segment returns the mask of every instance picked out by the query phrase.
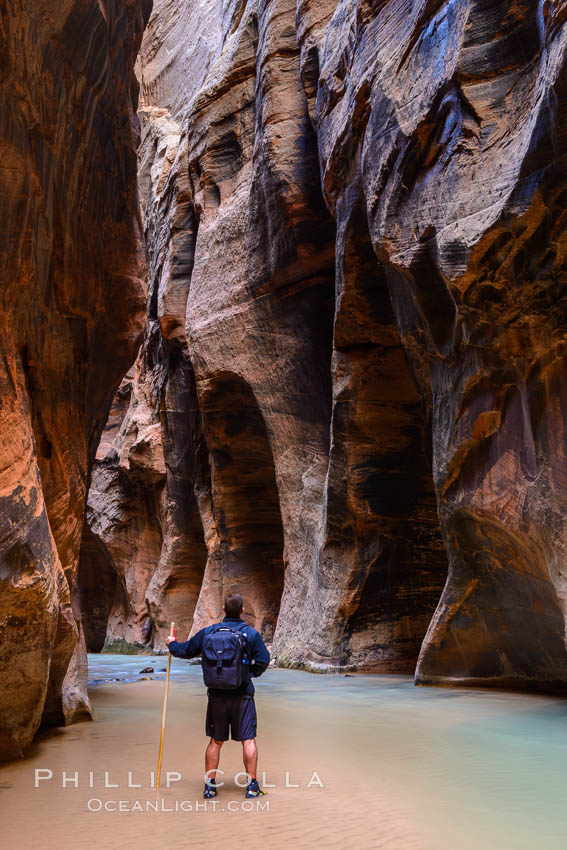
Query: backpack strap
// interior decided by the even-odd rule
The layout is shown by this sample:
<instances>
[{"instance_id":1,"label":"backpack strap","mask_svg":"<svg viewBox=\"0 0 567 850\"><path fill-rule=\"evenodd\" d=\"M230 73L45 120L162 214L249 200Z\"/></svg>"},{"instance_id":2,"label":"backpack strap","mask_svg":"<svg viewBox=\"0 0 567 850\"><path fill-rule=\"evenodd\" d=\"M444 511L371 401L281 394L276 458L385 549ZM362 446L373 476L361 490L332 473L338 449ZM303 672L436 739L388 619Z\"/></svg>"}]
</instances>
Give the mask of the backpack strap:
<instances>
[{"instance_id":1,"label":"backpack strap","mask_svg":"<svg viewBox=\"0 0 567 850\"><path fill-rule=\"evenodd\" d=\"M243 621L241 625L238 627L237 631L242 634L245 640L246 646L246 652L249 659L251 658L250 645L248 636L244 631L243 633L243 628L249 625Z\"/></svg>"}]
</instances>

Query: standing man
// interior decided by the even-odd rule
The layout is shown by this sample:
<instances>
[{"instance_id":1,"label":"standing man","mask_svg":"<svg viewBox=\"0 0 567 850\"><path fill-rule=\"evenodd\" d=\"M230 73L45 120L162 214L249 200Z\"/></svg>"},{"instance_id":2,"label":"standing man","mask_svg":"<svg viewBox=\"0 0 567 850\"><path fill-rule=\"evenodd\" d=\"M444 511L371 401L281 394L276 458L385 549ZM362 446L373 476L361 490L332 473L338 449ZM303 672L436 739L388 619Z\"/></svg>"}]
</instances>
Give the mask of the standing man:
<instances>
[{"instance_id":1,"label":"standing man","mask_svg":"<svg viewBox=\"0 0 567 850\"><path fill-rule=\"evenodd\" d=\"M261 789L257 780L257 749L255 740L257 728L257 718L254 697L255 689L250 677L259 677L269 665L270 655L258 631L245 623L240 616L244 609L242 598L238 593L228 595L224 603L225 616L222 622L202 629L186 642L179 642L170 636L166 640L170 653L177 657L188 659L202 655L204 639L217 631L241 633L245 640L241 679L243 684L229 690L209 687L206 721L206 734L211 737L205 753L205 780L204 799L214 798L217 794L216 777L222 744L228 739L230 726L232 740L242 741L244 766L249 779L246 791L246 798L258 797L266 793Z\"/></svg>"}]
</instances>

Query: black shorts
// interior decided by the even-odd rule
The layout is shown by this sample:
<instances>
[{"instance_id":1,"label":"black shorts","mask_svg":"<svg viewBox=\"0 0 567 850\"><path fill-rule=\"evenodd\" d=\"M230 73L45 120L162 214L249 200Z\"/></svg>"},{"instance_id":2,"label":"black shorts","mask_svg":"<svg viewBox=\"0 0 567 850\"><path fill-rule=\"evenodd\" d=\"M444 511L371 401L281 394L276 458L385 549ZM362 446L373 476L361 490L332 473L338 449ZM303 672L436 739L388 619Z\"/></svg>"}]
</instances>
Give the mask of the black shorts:
<instances>
[{"instance_id":1,"label":"black shorts","mask_svg":"<svg viewBox=\"0 0 567 850\"><path fill-rule=\"evenodd\" d=\"M209 694L206 718L206 734L218 741L226 741L229 737L229 724L230 726L232 740L241 741L255 738L257 729L257 718L254 698L250 696L230 695L217 696Z\"/></svg>"}]
</instances>

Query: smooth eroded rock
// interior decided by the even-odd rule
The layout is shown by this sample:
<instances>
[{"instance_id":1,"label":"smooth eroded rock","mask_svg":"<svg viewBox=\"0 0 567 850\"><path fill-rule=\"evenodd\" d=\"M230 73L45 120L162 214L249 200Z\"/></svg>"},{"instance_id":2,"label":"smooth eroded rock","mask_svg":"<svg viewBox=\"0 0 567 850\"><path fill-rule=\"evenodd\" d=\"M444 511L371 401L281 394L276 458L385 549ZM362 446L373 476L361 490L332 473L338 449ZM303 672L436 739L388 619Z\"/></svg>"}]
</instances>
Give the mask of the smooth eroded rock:
<instances>
[{"instance_id":1,"label":"smooth eroded rock","mask_svg":"<svg viewBox=\"0 0 567 850\"><path fill-rule=\"evenodd\" d=\"M0 369L2 438L0 448L0 607L2 687L0 693L0 758L20 757L40 723L66 723L91 710L86 689L86 655L78 601L76 575L89 471L114 391L133 358L143 329L144 261L137 203L135 146L137 85L132 71L144 24L142 5L137 1L97 3L65 1L54 5L12 2L1 11L0 46L0 204L1 232Z\"/></svg>"}]
</instances>

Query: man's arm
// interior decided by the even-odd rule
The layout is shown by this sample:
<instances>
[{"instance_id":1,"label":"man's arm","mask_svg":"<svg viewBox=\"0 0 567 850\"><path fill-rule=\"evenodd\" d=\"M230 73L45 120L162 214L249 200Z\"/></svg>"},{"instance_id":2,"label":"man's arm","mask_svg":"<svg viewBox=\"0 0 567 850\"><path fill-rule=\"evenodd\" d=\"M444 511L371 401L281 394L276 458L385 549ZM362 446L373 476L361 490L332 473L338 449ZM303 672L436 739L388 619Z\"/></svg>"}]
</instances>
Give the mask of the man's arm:
<instances>
[{"instance_id":1,"label":"man's arm","mask_svg":"<svg viewBox=\"0 0 567 850\"><path fill-rule=\"evenodd\" d=\"M203 638L207 628L203 628L190 639L184 642L166 639L170 653L174 656L182 658L189 659L201 655L202 651Z\"/></svg>"},{"instance_id":2,"label":"man's arm","mask_svg":"<svg viewBox=\"0 0 567 850\"><path fill-rule=\"evenodd\" d=\"M260 634L256 630L254 635L249 641L250 651L251 655L250 674L253 677L258 677L262 675L270 664L270 654L267 649Z\"/></svg>"}]
</instances>

